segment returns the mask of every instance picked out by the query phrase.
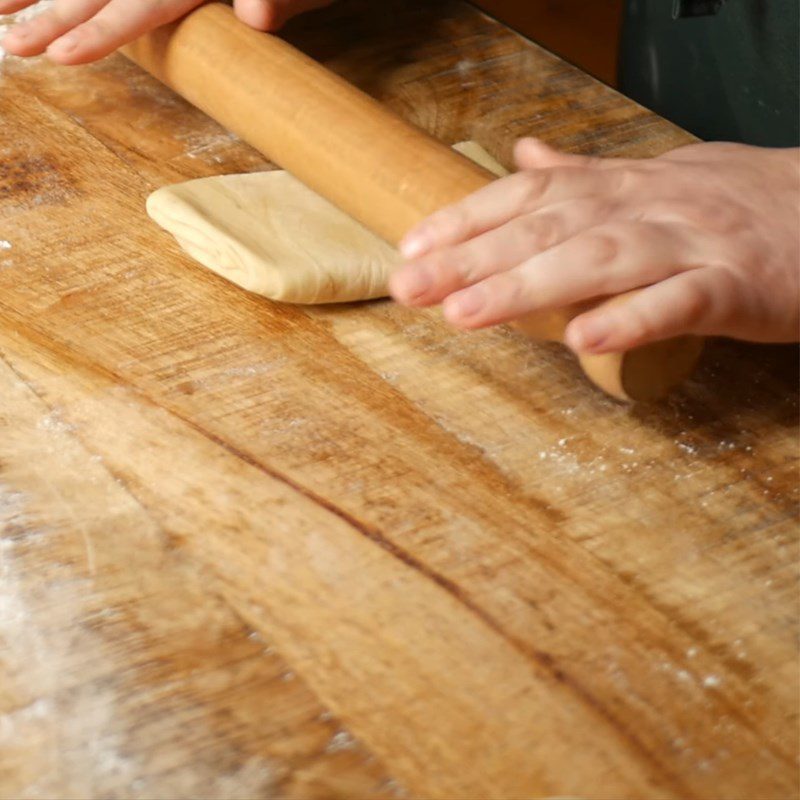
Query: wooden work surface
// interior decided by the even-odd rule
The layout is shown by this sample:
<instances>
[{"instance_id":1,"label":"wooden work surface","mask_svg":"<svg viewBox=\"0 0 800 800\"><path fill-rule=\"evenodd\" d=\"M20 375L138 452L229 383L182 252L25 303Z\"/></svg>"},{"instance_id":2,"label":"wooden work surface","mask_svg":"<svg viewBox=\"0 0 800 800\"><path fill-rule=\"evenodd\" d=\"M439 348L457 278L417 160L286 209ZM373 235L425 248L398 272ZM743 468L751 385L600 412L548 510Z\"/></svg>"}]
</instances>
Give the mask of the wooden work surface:
<instances>
[{"instance_id":1,"label":"wooden work surface","mask_svg":"<svg viewBox=\"0 0 800 800\"><path fill-rule=\"evenodd\" d=\"M70 70L7 58L0 66L0 794L3 798L526 798L543 797L785 800L797 796L797 350L713 342L696 377L663 405L630 408L613 402L590 387L561 347L532 344L504 328L458 335L436 313L407 310L388 302L318 309L283 306L246 294L196 265L144 216L144 199L155 187L182 179L268 167L264 159L119 56L94 66ZM571 151L647 156L686 143L690 137L459 2L421 2L342 3L293 27L288 35L305 49L447 142L473 137L506 162L513 138L531 132Z\"/></svg>"}]
</instances>

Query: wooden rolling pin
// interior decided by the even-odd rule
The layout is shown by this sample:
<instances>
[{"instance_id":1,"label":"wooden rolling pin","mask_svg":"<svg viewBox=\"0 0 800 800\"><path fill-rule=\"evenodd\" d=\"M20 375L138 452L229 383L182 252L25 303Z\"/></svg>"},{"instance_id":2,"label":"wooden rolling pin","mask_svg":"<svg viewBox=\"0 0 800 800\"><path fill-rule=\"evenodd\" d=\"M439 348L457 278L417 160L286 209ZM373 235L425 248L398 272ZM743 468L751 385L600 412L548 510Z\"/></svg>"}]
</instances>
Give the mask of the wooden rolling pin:
<instances>
[{"instance_id":1,"label":"wooden rolling pin","mask_svg":"<svg viewBox=\"0 0 800 800\"><path fill-rule=\"evenodd\" d=\"M396 244L409 229L432 212L486 185L494 176L388 110L384 106L277 37L250 29L236 19L230 6L212 2L197 9L180 21L148 34L122 50L128 57L330 201L392 244ZM583 369L598 386L619 399L642 400L660 397L689 374L699 356L701 341L692 337L683 337L619 354L579 357ZM567 322L585 306L531 315L514 325L532 337L562 341Z\"/></svg>"}]
</instances>

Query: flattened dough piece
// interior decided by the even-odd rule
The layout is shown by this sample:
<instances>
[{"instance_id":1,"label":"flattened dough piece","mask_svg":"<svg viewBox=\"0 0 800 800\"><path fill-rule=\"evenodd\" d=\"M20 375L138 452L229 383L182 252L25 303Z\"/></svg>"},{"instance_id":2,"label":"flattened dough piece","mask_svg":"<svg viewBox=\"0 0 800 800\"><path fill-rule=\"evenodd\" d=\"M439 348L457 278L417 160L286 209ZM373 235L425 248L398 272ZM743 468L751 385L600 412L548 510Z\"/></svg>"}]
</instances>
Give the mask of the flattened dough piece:
<instances>
[{"instance_id":1,"label":"flattened dough piece","mask_svg":"<svg viewBox=\"0 0 800 800\"><path fill-rule=\"evenodd\" d=\"M182 248L198 262L245 289L279 301L308 304L356 301L386 296L389 275L399 259L395 249L285 171L216 176L165 187L149 196L146 209L151 218L174 236ZM507 174L503 167L475 142L463 142L453 147L498 176Z\"/></svg>"}]
</instances>

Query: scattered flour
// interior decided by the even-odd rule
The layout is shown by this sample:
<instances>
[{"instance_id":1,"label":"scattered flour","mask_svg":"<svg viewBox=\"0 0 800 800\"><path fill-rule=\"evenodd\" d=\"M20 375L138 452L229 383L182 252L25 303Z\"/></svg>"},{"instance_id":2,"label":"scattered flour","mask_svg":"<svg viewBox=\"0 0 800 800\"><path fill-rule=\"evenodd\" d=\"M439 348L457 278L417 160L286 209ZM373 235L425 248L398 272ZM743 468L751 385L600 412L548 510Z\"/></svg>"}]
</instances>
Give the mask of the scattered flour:
<instances>
[{"instance_id":1,"label":"scattered flour","mask_svg":"<svg viewBox=\"0 0 800 800\"><path fill-rule=\"evenodd\" d=\"M329 753L353 749L357 747L357 741L346 731L340 730L333 735L326 746L325 751Z\"/></svg>"},{"instance_id":2,"label":"scattered flour","mask_svg":"<svg viewBox=\"0 0 800 800\"><path fill-rule=\"evenodd\" d=\"M696 445L685 442L679 441L675 443L679 449L688 455L693 456L697 455L699 453L699 449Z\"/></svg>"},{"instance_id":3,"label":"scattered flour","mask_svg":"<svg viewBox=\"0 0 800 800\"><path fill-rule=\"evenodd\" d=\"M68 433L75 430L75 426L63 420L60 409L55 408L42 416L38 421L37 426L40 430L53 431L64 433Z\"/></svg>"},{"instance_id":4,"label":"scattered flour","mask_svg":"<svg viewBox=\"0 0 800 800\"><path fill-rule=\"evenodd\" d=\"M178 134L174 137L183 143L185 155L190 158L210 160L215 163L222 163L225 149L231 145L240 141L239 137L234 133L227 131L220 131L216 129L209 133L198 131Z\"/></svg>"},{"instance_id":5,"label":"scattered flour","mask_svg":"<svg viewBox=\"0 0 800 800\"><path fill-rule=\"evenodd\" d=\"M113 730L115 699L111 690L88 685L75 687L68 693L62 692L62 664L67 662L73 643L73 624L81 605L81 594L74 585L49 583L40 589L51 615L51 622L46 631L27 621L35 618L29 602L36 602L31 587L23 585L12 553L0 549L0 637L4 642L5 673L12 687L19 684L21 697L25 695L27 687L35 687L39 696L28 704L0 714L0 750L24 752L28 760L46 765L59 764L65 741L71 749L83 748L87 763L93 763L97 775L113 775L123 782L135 778L136 768L122 752L112 733L98 739L86 734L96 730ZM26 797L41 798L54 796L61 777L46 768L25 789ZM22 498L18 493L4 491L0 488L0 521L23 517ZM70 776L88 797L91 793L91 776ZM93 659L102 658L101 646L88 648ZM84 631L84 636L95 643L91 634Z\"/></svg>"},{"instance_id":6,"label":"scattered flour","mask_svg":"<svg viewBox=\"0 0 800 800\"><path fill-rule=\"evenodd\" d=\"M387 778L379 785L378 790L385 791L395 796L400 798L409 797L406 791L394 778Z\"/></svg>"}]
</instances>

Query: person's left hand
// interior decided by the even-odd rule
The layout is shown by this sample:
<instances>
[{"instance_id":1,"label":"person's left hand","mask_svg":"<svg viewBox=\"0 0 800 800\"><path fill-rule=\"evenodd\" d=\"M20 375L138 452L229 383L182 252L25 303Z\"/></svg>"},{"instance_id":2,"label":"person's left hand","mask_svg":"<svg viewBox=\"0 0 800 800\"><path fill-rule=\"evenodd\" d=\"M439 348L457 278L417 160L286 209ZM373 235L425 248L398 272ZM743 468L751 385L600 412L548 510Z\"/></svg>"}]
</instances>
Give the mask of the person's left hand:
<instances>
[{"instance_id":1,"label":"person's left hand","mask_svg":"<svg viewBox=\"0 0 800 800\"><path fill-rule=\"evenodd\" d=\"M558 153L534 138L517 143L516 158L520 171L431 216L404 238L400 250L408 262L392 275L391 292L398 301L414 307L443 303L445 318L460 328L477 328L512 320L529 313L643 288L632 300L581 314L567 328L566 343L576 351L592 353L614 352L681 334L722 335L758 341L797 341L800 323L800 163L797 150L778 150L717 143L690 145L649 160L599 159Z\"/></svg>"}]
</instances>

